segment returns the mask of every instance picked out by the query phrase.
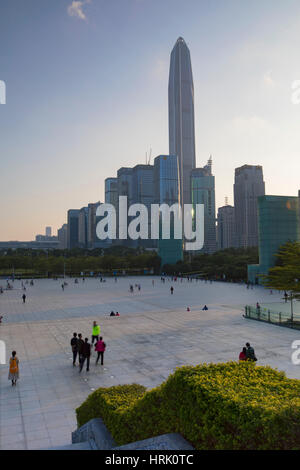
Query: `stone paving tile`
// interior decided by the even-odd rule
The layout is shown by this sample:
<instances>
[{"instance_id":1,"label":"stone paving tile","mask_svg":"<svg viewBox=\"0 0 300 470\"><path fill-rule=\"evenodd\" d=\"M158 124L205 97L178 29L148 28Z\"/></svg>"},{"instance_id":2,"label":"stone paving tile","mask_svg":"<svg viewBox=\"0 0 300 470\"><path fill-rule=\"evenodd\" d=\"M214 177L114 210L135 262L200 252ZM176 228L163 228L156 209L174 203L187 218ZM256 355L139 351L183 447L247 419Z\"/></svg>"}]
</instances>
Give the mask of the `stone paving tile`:
<instances>
[{"instance_id":1,"label":"stone paving tile","mask_svg":"<svg viewBox=\"0 0 300 470\"><path fill-rule=\"evenodd\" d=\"M8 353L16 348L20 363L20 379L16 387L12 387L7 378L8 366L0 366L0 449L35 449L70 444L71 433L76 427L75 410L94 389L124 383L142 383L149 389L161 383L178 366L203 362L236 360L241 348L247 340L253 342L260 364L269 364L287 372L287 376L300 378L300 368L291 364L291 342L299 337L299 332L243 319L242 314L243 304L270 304L281 307L279 294L271 295L260 287L249 291L243 286L218 283L173 283L175 288L174 295L170 295L171 282L162 285L157 278L153 289L152 278L132 279L118 279L117 288L111 279L102 285L96 280L89 280L76 286L71 281L63 294L58 282L44 280L36 281L35 286L27 289L27 303L22 306L20 289L0 295L0 312L4 314L4 322L0 327L0 338L6 342ZM74 330L90 338L92 322L95 318L100 325L107 347L103 366L95 366L95 353L92 354L90 372L78 373L78 367L73 368L70 340ZM142 290L131 295L128 291L129 284L142 283ZM121 313L120 318L110 318L106 315L113 309ZM206 313L200 310L205 302L210 307ZM190 306L192 312L186 313L186 306Z\"/></svg>"}]
</instances>

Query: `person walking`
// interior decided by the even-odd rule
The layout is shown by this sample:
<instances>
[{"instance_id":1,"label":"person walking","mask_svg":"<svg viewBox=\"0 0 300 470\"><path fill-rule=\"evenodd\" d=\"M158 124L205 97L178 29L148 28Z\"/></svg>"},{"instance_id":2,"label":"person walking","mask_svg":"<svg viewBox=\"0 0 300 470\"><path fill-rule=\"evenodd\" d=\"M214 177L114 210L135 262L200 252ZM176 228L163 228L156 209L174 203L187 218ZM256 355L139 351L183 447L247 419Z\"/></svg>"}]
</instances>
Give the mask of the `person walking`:
<instances>
[{"instance_id":1,"label":"person walking","mask_svg":"<svg viewBox=\"0 0 300 470\"><path fill-rule=\"evenodd\" d=\"M71 345L73 356L73 367L76 366L76 360L78 352L78 342L77 333L74 333L70 343Z\"/></svg>"},{"instance_id":2,"label":"person walking","mask_svg":"<svg viewBox=\"0 0 300 470\"><path fill-rule=\"evenodd\" d=\"M82 349L82 358L79 371L80 373L86 360L87 362L87 367L86 371L89 371L90 360L91 350L91 345L92 344L88 343L88 338L85 338L85 340Z\"/></svg>"},{"instance_id":3,"label":"person walking","mask_svg":"<svg viewBox=\"0 0 300 470\"><path fill-rule=\"evenodd\" d=\"M239 361L247 361L247 351L246 347L243 347L243 350L240 352L239 357Z\"/></svg>"},{"instance_id":4,"label":"person walking","mask_svg":"<svg viewBox=\"0 0 300 470\"><path fill-rule=\"evenodd\" d=\"M104 338L100 337L99 342L98 340L95 346L95 350L97 353L96 365L97 365L100 357L101 357L101 365L103 365L104 356L105 348L106 350L106 345L103 341L103 339Z\"/></svg>"},{"instance_id":5,"label":"person walking","mask_svg":"<svg viewBox=\"0 0 300 470\"><path fill-rule=\"evenodd\" d=\"M171 293L172 296L174 291L173 285L170 289Z\"/></svg>"},{"instance_id":6,"label":"person walking","mask_svg":"<svg viewBox=\"0 0 300 470\"><path fill-rule=\"evenodd\" d=\"M26 301L26 297L25 292L22 296L23 301L24 305Z\"/></svg>"},{"instance_id":7,"label":"person walking","mask_svg":"<svg viewBox=\"0 0 300 470\"><path fill-rule=\"evenodd\" d=\"M252 348L249 342L247 342L246 345L246 354L247 360L256 362L257 360L255 353L253 346Z\"/></svg>"},{"instance_id":8,"label":"person walking","mask_svg":"<svg viewBox=\"0 0 300 470\"><path fill-rule=\"evenodd\" d=\"M83 348L84 342L82 338L82 334L79 333L78 335L77 344L77 348L79 359L79 365L81 364L82 360Z\"/></svg>"},{"instance_id":9,"label":"person walking","mask_svg":"<svg viewBox=\"0 0 300 470\"><path fill-rule=\"evenodd\" d=\"M94 344L94 340L96 340L96 343L99 339L100 331L100 326L96 324L98 323L95 321L93 322L92 339L92 344Z\"/></svg>"},{"instance_id":10,"label":"person walking","mask_svg":"<svg viewBox=\"0 0 300 470\"><path fill-rule=\"evenodd\" d=\"M12 386L16 385L17 380L19 377L19 360L17 356L16 355L16 351L12 351L12 355L10 359L9 366L9 371L8 380L11 380L12 382Z\"/></svg>"}]
</instances>

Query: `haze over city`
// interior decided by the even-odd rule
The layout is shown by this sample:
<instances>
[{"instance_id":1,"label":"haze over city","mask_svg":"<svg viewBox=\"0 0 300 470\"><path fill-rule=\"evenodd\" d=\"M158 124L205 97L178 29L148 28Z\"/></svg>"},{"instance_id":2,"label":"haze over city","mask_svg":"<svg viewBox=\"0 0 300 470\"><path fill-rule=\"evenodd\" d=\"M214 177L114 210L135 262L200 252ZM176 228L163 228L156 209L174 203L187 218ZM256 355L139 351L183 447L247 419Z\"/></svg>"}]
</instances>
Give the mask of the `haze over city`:
<instances>
[{"instance_id":1,"label":"haze over city","mask_svg":"<svg viewBox=\"0 0 300 470\"><path fill-rule=\"evenodd\" d=\"M75 2L68 0L41 2L11 0L0 5L0 37L1 59L0 79L5 81L7 88L7 104L0 106L1 150L1 221L0 240L30 240L48 224L56 229L64 223L68 208L82 207L91 201L104 201L104 179L117 173L118 168L145 162L145 153L152 149L152 162L157 155L169 153L168 130L168 79L171 50L179 36L183 36L191 52L195 97L196 166L204 166L211 154L216 182L216 208L224 204L225 195L233 205L234 169L244 164L263 165L266 194L297 195L299 187L299 160L300 142L299 127L300 107L291 103L292 83L300 78L299 49L300 4L296 1L220 1L130 0L106 2L99 0Z\"/></svg>"}]
</instances>

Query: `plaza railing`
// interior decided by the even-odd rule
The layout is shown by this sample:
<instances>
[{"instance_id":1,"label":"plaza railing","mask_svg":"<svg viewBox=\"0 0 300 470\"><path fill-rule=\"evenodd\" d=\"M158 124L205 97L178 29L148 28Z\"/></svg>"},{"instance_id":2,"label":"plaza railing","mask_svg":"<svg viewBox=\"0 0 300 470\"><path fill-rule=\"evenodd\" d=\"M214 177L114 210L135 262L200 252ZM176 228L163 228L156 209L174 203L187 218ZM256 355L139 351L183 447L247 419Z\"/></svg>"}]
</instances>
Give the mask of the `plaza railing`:
<instances>
[{"instance_id":1,"label":"plaza railing","mask_svg":"<svg viewBox=\"0 0 300 470\"><path fill-rule=\"evenodd\" d=\"M293 316L289 312L274 311L270 309L262 307L245 306L245 312L244 317L246 318L274 324L281 326L297 329L300 329L300 315L294 313Z\"/></svg>"}]
</instances>

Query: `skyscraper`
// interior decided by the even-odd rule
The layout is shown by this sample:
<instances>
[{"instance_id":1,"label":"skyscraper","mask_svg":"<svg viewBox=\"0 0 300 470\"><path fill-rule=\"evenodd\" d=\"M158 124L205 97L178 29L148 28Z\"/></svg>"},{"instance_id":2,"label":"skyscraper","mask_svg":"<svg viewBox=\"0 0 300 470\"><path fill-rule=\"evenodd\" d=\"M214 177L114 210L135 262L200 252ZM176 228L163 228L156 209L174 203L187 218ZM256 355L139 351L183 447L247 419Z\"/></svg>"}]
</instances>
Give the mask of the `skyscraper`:
<instances>
[{"instance_id":1,"label":"skyscraper","mask_svg":"<svg viewBox=\"0 0 300 470\"><path fill-rule=\"evenodd\" d=\"M59 243L59 249L66 249L68 246L68 225L64 223L60 229L58 229L57 236Z\"/></svg>"},{"instance_id":2,"label":"skyscraper","mask_svg":"<svg viewBox=\"0 0 300 470\"><path fill-rule=\"evenodd\" d=\"M52 228L48 226L47 228L46 226L45 232L45 236L47 237L51 237L52 235Z\"/></svg>"},{"instance_id":3,"label":"skyscraper","mask_svg":"<svg viewBox=\"0 0 300 470\"><path fill-rule=\"evenodd\" d=\"M193 79L190 52L183 38L179 37L172 51L171 56L169 78L169 151L170 155L177 155L179 163L181 204L191 203L190 175L191 171L196 166L195 149L194 101L194 94Z\"/></svg>"},{"instance_id":4,"label":"skyscraper","mask_svg":"<svg viewBox=\"0 0 300 470\"><path fill-rule=\"evenodd\" d=\"M88 204L87 223L87 245L89 249L93 249L101 245L101 241L97 238L96 231L97 222L101 219L97 219L96 213L98 208L100 204L100 202L95 202L97 203L92 203Z\"/></svg>"},{"instance_id":5,"label":"skyscraper","mask_svg":"<svg viewBox=\"0 0 300 470\"><path fill-rule=\"evenodd\" d=\"M177 156L173 155L160 155L154 159L154 200L156 204L166 204L170 206L180 202L179 166ZM161 265L173 264L183 259L183 240L174 238L174 224L171 218L171 228L170 239L162 239L161 232L161 218L160 220L160 236L158 242L158 253L162 260Z\"/></svg>"},{"instance_id":6,"label":"skyscraper","mask_svg":"<svg viewBox=\"0 0 300 470\"><path fill-rule=\"evenodd\" d=\"M112 204L117 210L118 200L118 179L114 177L109 177L111 178L106 178L105 183L105 203L107 203Z\"/></svg>"},{"instance_id":7,"label":"skyscraper","mask_svg":"<svg viewBox=\"0 0 300 470\"><path fill-rule=\"evenodd\" d=\"M288 196L260 196L257 201L258 209L258 223L259 245L259 265L248 265L248 281L261 284L262 280L260 276L268 274L270 268L274 266L276 261L275 255L278 251L279 247L289 241L300 241L299 212L299 198Z\"/></svg>"},{"instance_id":8,"label":"skyscraper","mask_svg":"<svg viewBox=\"0 0 300 470\"><path fill-rule=\"evenodd\" d=\"M235 218L234 207L230 205L226 205L219 208L218 211L218 215L217 219L218 223L217 234L218 232L217 243L218 249L222 250L236 246L235 245Z\"/></svg>"},{"instance_id":9,"label":"skyscraper","mask_svg":"<svg viewBox=\"0 0 300 470\"><path fill-rule=\"evenodd\" d=\"M236 236L236 247L247 247L258 246L258 220L257 197L265 195L265 184L263 180L263 171L262 166L245 165L235 170L234 197Z\"/></svg>"},{"instance_id":10,"label":"skyscraper","mask_svg":"<svg viewBox=\"0 0 300 470\"><path fill-rule=\"evenodd\" d=\"M88 216L88 207L84 207L79 210L78 224L78 243L80 248L86 248L87 246L87 236Z\"/></svg>"},{"instance_id":11,"label":"skyscraper","mask_svg":"<svg viewBox=\"0 0 300 470\"><path fill-rule=\"evenodd\" d=\"M154 185L153 181L154 175L154 166L149 164L140 164L133 167L132 180L132 204L139 203L145 205L150 214L151 212L151 205L154 201ZM157 245L156 241L137 239L133 244L133 246L141 246L147 248L153 247ZM150 235L151 227L150 219L149 217L148 226L148 232Z\"/></svg>"},{"instance_id":12,"label":"skyscraper","mask_svg":"<svg viewBox=\"0 0 300 470\"><path fill-rule=\"evenodd\" d=\"M79 232L79 210L75 209L70 209L68 212L67 221L68 219L68 226L67 245L68 249L70 249L78 247L79 241L78 242Z\"/></svg>"},{"instance_id":13,"label":"skyscraper","mask_svg":"<svg viewBox=\"0 0 300 470\"><path fill-rule=\"evenodd\" d=\"M215 203L215 178L212 174L212 160L211 157L203 168L197 168L191 171L191 192L193 207L197 204L204 204L204 242L203 251L206 253L212 253L216 251L216 226Z\"/></svg>"}]
</instances>

